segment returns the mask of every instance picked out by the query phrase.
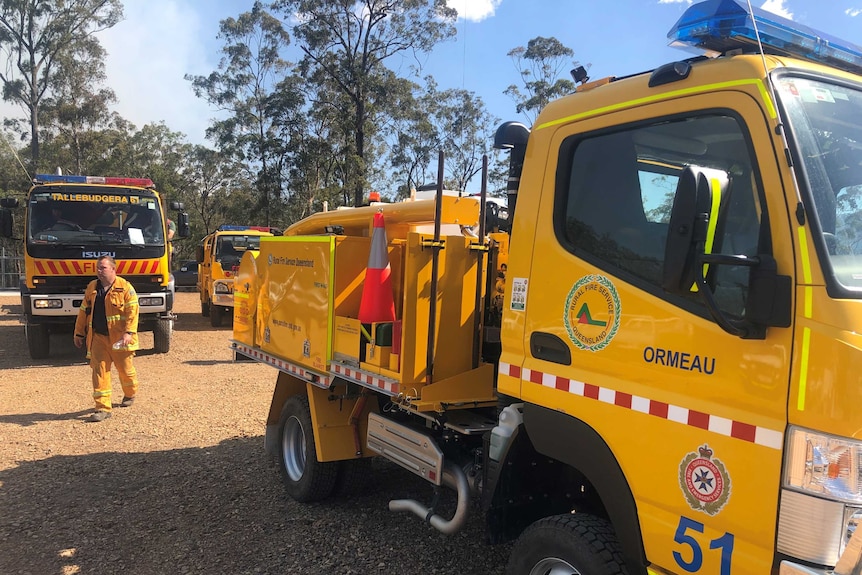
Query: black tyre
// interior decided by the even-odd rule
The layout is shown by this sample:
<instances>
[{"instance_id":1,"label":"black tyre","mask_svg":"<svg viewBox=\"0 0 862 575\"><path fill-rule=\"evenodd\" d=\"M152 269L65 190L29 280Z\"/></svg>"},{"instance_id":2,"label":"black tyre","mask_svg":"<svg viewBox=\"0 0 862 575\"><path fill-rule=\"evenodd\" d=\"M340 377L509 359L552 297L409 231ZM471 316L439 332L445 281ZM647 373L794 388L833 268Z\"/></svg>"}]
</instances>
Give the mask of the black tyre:
<instances>
[{"instance_id":1,"label":"black tyre","mask_svg":"<svg viewBox=\"0 0 862 575\"><path fill-rule=\"evenodd\" d=\"M522 533L512 550L506 571L506 575L628 575L617 538L610 523L603 519L585 514L565 514L542 519L534 523Z\"/></svg>"},{"instance_id":2,"label":"black tyre","mask_svg":"<svg viewBox=\"0 0 862 575\"><path fill-rule=\"evenodd\" d=\"M47 325L43 324L37 324L25 323L25 333L29 352L32 359L44 359L49 356L50 346L49 330Z\"/></svg>"},{"instance_id":3,"label":"black tyre","mask_svg":"<svg viewBox=\"0 0 862 575\"><path fill-rule=\"evenodd\" d=\"M209 317L210 315L210 305L209 301L205 300L201 300L201 313L203 317Z\"/></svg>"},{"instance_id":4,"label":"black tyre","mask_svg":"<svg viewBox=\"0 0 862 575\"><path fill-rule=\"evenodd\" d=\"M168 353L170 349L173 326L173 320L157 320L155 326L153 333L154 337L154 351L157 353Z\"/></svg>"},{"instance_id":5,"label":"black tyre","mask_svg":"<svg viewBox=\"0 0 862 575\"><path fill-rule=\"evenodd\" d=\"M301 502L310 502L323 500L332 494L338 477L339 462L319 462L316 458L315 443L308 399L305 395L292 397L284 404L279 425L281 442L277 457L284 485L289 495L295 500Z\"/></svg>"},{"instance_id":6,"label":"black tyre","mask_svg":"<svg viewBox=\"0 0 862 575\"><path fill-rule=\"evenodd\" d=\"M352 460L346 460L339 462L338 475L334 489L334 493L337 497L344 498L349 498L367 493L373 486L373 476L372 459L367 458Z\"/></svg>"},{"instance_id":7,"label":"black tyre","mask_svg":"<svg viewBox=\"0 0 862 575\"><path fill-rule=\"evenodd\" d=\"M210 304L210 312L209 314L211 326L217 328L222 326L224 315L225 315L223 307L214 304Z\"/></svg>"}]
</instances>

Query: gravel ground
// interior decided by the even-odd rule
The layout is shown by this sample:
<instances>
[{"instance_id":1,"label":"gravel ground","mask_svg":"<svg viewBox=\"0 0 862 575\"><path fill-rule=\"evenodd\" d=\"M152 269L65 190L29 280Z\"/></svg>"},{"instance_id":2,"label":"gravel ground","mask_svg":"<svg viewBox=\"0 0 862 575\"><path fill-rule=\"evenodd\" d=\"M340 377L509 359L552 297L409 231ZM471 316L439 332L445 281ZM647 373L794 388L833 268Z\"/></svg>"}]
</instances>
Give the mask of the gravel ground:
<instances>
[{"instance_id":1,"label":"gravel ground","mask_svg":"<svg viewBox=\"0 0 862 575\"><path fill-rule=\"evenodd\" d=\"M311 505L297 504L284 493L277 467L263 451L264 423L276 374L274 368L254 363L234 363L228 346L229 328L213 329L199 313L197 293L177 293L175 329L171 352L161 355L152 353L152 334L141 334L142 350L136 359L141 387L134 407L114 410L113 417L101 423L84 423L92 408L89 368L67 334L52 335L50 360L32 361L26 350L18 296L0 297L0 574L66 575L79 574L310 574L323 573L346 574L487 574L503 572L510 546L486 546L478 507L463 531L451 537L440 534L412 515L388 512L387 500L406 497L428 502L432 494L429 484L384 461L374 461L372 480L361 492ZM115 372L114 405L123 396Z\"/></svg>"}]
</instances>

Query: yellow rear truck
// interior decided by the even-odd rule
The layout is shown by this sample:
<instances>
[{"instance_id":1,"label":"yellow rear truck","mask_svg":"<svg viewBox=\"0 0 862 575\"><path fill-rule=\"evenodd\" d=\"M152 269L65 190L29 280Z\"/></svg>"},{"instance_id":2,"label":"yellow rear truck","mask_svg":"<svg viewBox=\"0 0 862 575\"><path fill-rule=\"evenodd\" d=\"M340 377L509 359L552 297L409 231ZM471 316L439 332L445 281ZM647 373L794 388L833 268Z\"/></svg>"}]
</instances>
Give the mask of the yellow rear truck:
<instances>
[{"instance_id":1,"label":"yellow rear truck","mask_svg":"<svg viewBox=\"0 0 862 575\"><path fill-rule=\"evenodd\" d=\"M198 287L201 304L202 317L209 317L212 327L220 327L225 318L231 319L234 304L233 289L234 280L242 255L247 251L258 253L261 237L273 235L274 228L232 225L223 225L203 238L197 248L196 255L199 264Z\"/></svg>"},{"instance_id":2,"label":"yellow rear truck","mask_svg":"<svg viewBox=\"0 0 862 575\"><path fill-rule=\"evenodd\" d=\"M288 494L299 501L325 500L372 457L383 457L422 477L457 501L443 509L429 490L427 501L394 499L389 509L411 513L442 533L457 533L470 513L482 513L490 543L516 540L507 570L508 574L859 574L862 563L862 327L862 49L735 1L712 0L690 6L668 35L673 41L701 48L711 56L681 60L635 76L588 81L580 71L578 92L548 105L531 129L513 122L497 130L495 146L510 150L508 222L484 218L481 200L440 194L434 199L316 213L276 237L262 239L259 256L244 255L236 281L233 349L279 371L266 426L265 448L278 459Z\"/></svg>"},{"instance_id":3,"label":"yellow rear truck","mask_svg":"<svg viewBox=\"0 0 862 575\"><path fill-rule=\"evenodd\" d=\"M20 288L28 350L32 359L48 358L50 351L50 333L71 333L87 284L96 277L96 260L103 255L113 256L118 263L117 273L132 283L138 294L140 309L139 332L152 331L154 335L154 348L157 353L169 352L175 316L172 311L174 290L169 265L170 245L167 239L167 215L163 201L150 178L134 178L68 175L36 175L25 199L24 242L24 272ZM17 198L5 198L0 201L0 231L4 237L12 237L12 209L18 206ZM174 202L171 207L178 211L178 237L189 236L188 215L182 211L182 204Z\"/></svg>"}]
</instances>

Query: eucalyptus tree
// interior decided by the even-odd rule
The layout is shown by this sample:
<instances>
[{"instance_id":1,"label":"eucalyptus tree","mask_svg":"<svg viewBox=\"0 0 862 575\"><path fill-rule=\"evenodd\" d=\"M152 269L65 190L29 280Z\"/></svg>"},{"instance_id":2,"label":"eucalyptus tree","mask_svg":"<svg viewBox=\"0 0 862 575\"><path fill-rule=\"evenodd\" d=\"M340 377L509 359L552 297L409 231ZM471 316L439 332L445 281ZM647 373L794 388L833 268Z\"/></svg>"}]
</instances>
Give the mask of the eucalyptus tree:
<instances>
[{"instance_id":1,"label":"eucalyptus tree","mask_svg":"<svg viewBox=\"0 0 862 575\"><path fill-rule=\"evenodd\" d=\"M396 57L427 53L438 43L455 35L456 10L447 7L447 0L274 0L273 8L281 12L292 25L293 35L304 55L299 69L309 81L332 87L345 97L348 107L342 111L352 134L352 153L347 155L351 160L345 179L352 186L354 206L362 203L370 169L367 155L374 145L371 141L379 118L390 111L392 102L383 86L391 80L392 74L386 64Z\"/></svg>"},{"instance_id":2,"label":"eucalyptus tree","mask_svg":"<svg viewBox=\"0 0 862 575\"><path fill-rule=\"evenodd\" d=\"M539 36L528 41L527 47L520 46L511 50L508 55L513 61L522 83L520 87L516 84L512 84L503 92L515 100L517 113L524 114L532 125L539 113L550 101L574 91L575 83L564 75L577 63L571 60L574 55L573 50L567 47L554 37L547 38Z\"/></svg>"},{"instance_id":3,"label":"eucalyptus tree","mask_svg":"<svg viewBox=\"0 0 862 575\"><path fill-rule=\"evenodd\" d=\"M282 52L289 44L289 36L279 20L266 11L261 1L256 1L249 12L221 21L218 36L224 43L218 70L207 76L185 76L191 81L195 94L226 114L226 118L214 121L207 131L207 136L214 140L218 149L242 163L254 178L261 197L255 203L263 213L266 225L270 225L273 199L280 198L281 182L276 179L277 167L284 147L277 137L278 128L269 109L281 96L275 87L285 76L290 66L282 57Z\"/></svg>"},{"instance_id":4,"label":"eucalyptus tree","mask_svg":"<svg viewBox=\"0 0 862 575\"><path fill-rule=\"evenodd\" d=\"M54 89L49 97L43 99L43 125L44 131L62 142L69 148L71 173L80 174L89 173L89 155L99 148L98 131L108 126L115 116L108 107L117 101L115 93L109 88L100 86L106 79L104 68L105 50L93 39L89 39L57 57Z\"/></svg>"},{"instance_id":5,"label":"eucalyptus tree","mask_svg":"<svg viewBox=\"0 0 862 575\"><path fill-rule=\"evenodd\" d=\"M96 43L95 34L113 26L122 19L123 11L121 0L67 0L60 2L53 0L1 0L0 5L0 52L6 65L0 69L0 83L4 100L19 105L27 114L29 120L31 160L33 170L39 165L40 153L39 131L41 106L44 98L50 95L54 87L56 62L70 51L74 51L83 43Z\"/></svg>"},{"instance_id":6,"label":"eucalyptus tree","mask_svg":"<svg viewBox=\"0 0 862 575\"><path fill-rule=\"evenodd\" d=\"M386 131L388 143L388 160L396 186L396 198L406 198L417 188L436 177L436 172L432 167L432 162L443 144L439 131L433 119L437 108L436 95L436 83L429 76L425 81L424 91L418 84L405 82L405 90L397 92L398 101L386 124Z\"/></svg>"},{"instance_id":7,"label":"eucalyptus tree","mask_svg":"<svg viewBox=\"0 0 862 575\"><path fill-rule=\"evenodd\" d=\"M436 99L438 103L435 118L446 155L446 173L450 186L457 190L466 191L468 185L482 169L482 156L491 154L494 132L499 120L488 112L481 98L471 92L461 89L451 89L439 93Z\"/></svg>"},{"instance_id":8,"label":"eucalyptus tree","mask_svg":"<svg viewBox=\"0 0 862 575\"><path fill-rule=\"evenodd\" d=\"M389 137L390 142L389 157L391 165L406 186L399 189L399 197L407 196L411 188L436 181L438 150L444 151L445 185L451 189L465 191L468 185L481 169L483 155L491 153L494 129L499 120L488 112L482 100L472 92L461 89L438 90L436 82L429 76L422 87L414 84L414 93L404 95L405 100L399 107L402 111L394 117Z\"/></svg>"}]
</instances>

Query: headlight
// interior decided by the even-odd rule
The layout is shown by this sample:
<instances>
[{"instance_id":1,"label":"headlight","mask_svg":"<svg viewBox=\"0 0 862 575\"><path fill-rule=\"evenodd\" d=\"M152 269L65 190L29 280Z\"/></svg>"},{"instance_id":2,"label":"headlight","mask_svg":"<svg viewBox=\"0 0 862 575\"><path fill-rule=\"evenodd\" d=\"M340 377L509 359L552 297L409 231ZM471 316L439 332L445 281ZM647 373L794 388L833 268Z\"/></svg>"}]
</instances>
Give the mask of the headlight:
<instances>
[{"instance_id":1,"label":"headlight","mask_svg":"<svg viewBox=\"0 0 862 575\"><path fill-rule=\"evenodd\" d=\"M58 299L36 299L32 301L33 307L37 309L58 309L63 307L62 300Z\"/></svg>"},{"instance_id":2,"label":"headlight","mask_svg":"<svg viewBox=\"0 0 862 575\"><path fill-rule=\"evenodd\" d=\"M862 442L791 427L789 431L788 442L789 454L786 461L785 478L785 485L832 499L852 503L862 503Z\"/></svg>"},{"instance_id":3,"label":"headlight","mask_svg":"<svg viewBox=\"0 0 862 575\"><path fill-rule=\"evenodd\" d=\"M232 292L231 285L221 282L215 284L215 293L229 294Z\"/></svg>"},{"instance_id":4,"label":"headlight","mask_svg":"<svg viewBox=\"0 0 862 575\"><path fill-rule=\"evenodd\" d=\"M781 553L816 564L834 566L846 551L849 556L846 561L854 561L859 555L858 550L848 550L848 544L862 517L862 491L860 461L862 442L789 426L787 436L787 451L778 523L777 550Z\"/></svg>"},{"instance_id":5,"label":"headlight","mask_svg":"<svg viewBox=\"0 0 862 575\"><path fill-rule=\"evenodd\" d=\"M163 298L159 297L140 297L139 300L139 306L160 306L164 304Z\"/></svg>"}]
</instances>

